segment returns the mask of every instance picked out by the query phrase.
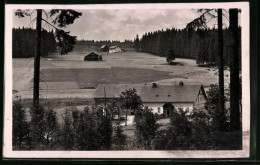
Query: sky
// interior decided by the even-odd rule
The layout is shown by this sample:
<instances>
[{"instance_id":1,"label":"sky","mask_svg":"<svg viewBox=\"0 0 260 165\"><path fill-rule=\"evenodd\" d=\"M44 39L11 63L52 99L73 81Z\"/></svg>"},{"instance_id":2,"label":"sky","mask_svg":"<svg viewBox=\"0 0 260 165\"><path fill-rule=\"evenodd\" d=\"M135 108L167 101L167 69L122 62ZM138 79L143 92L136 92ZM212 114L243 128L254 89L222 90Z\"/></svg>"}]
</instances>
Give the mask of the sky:
<instances>
[{"instance_id":1,"label":"sky","mask_svg":"<svg viewBox=\"0 0 260 165\"><path fill-rule=\"evenodd\" d=\"M100 9L90 9L88 10L76 10L82 12L82 16L75 20L74 24L69 25L63 30L72 32L69 34L77 36L78 41L82 39L89 40L118 40L123 41L127 39L133 40L138 33L139 37L148 32L169 28L174 28L181 29L186 27L186 24L198 17L200 14L196 10L188 9L183 10L179 9L116 9L112 10ZM35 12L31 17L19 18L13 15L13 27L35 27L35 22L30 23L35 16ZM216 24L216 20L211 20L209 27L211 27ZM43 27L47 30L52 28L43 22ZM42 16L50 22L51 22L52 18L48 17L48 19L44 13Z\"/></svg>"}]
</instances>

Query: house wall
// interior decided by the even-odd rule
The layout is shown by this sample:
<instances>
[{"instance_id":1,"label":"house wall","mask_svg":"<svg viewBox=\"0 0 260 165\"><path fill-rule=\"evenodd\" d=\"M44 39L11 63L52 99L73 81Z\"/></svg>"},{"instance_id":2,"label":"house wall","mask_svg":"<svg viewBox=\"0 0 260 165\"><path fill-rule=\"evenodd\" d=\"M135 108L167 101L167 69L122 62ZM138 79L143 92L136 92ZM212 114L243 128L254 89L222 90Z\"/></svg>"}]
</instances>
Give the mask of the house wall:
<instances>
[{"instance_id":1,"label":"house wall","mask_svg":"<svg viewBox=\"0 0 260 165\"><path fill-rule=\"evenodd\" d=\"M117 47L115 50L115 52L121 52L121 48Z\"/></svg>"},{"instance_id":2,"label":"house wall","mask_svg":"<svg viewBox=\"0 0 260 165\"><path fill-rule=\"evenodd\" d=\"M143 105L149 107L147 108L151 108L153 113L163 114L163 105L166 103L150 103L144 102ZM190 103L172 103L172 104L176 109L179 108L183 108L183 110L188 110L189 108L189 112L191 110L193 110L193 104L192 102ZM158 109L159 108L161 109Z\"/></svg>"},{"instance_id":3,"label":"house wall","mask_svg":"<svg viewBox=\"0 0 260 165\"><path fill-rule=\"evenodd\" d=\"M152 109L152 111L155 115L155 113L159 114L163 114L163 105L166 103L143 103L143 106L147 106L148 108ZM160 108L159 112L158 109L158 108Z\"/></svg>"}]
</instances>

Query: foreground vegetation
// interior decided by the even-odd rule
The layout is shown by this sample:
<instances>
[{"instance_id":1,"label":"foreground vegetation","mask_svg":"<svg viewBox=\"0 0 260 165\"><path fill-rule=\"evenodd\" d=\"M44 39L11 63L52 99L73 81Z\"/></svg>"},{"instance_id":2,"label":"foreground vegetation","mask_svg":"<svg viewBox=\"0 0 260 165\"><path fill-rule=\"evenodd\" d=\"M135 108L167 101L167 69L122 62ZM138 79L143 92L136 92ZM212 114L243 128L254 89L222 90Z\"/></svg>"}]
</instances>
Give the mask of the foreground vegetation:
<instances>
[{"instance_id":1,"label":"foreground vegetation","mask_svg":"<svg viewBox=\"0 0 260 165\"><path fill-rule=\"evenodd\" d=\"M157 123L159 117L151 112L147 107L142 108L142 103L135 90L128 90L122 93L120 102L109 104L104 112L102 107L94 107L92 111L87 107L81 112L75 107L66 108L62 118L61 122L58 122L57 116L51 104L45 104L35 108L31 105L30 110L30 115L26 116L24 104L29 104L18 101L13 102L13 149L16 150L189 150L236 149L241 149L241 143L236 139L239 139L240 133L230 131L229 127L228 108L225 112L225 129L219 128L218 121L224 120L216 113L217 103L217 85L212 85L208 95L209 96L205 108L195 110L189 115L182 109L173 110L170 117L170 122L164 127ZM126 109L133 110L135 115L134 124L127 126L121 126L119 118L115 119L116 115L121 116ZM133 137L129 135L129 130L125 129L132 127Z\"/></svg>"}]
</instances>

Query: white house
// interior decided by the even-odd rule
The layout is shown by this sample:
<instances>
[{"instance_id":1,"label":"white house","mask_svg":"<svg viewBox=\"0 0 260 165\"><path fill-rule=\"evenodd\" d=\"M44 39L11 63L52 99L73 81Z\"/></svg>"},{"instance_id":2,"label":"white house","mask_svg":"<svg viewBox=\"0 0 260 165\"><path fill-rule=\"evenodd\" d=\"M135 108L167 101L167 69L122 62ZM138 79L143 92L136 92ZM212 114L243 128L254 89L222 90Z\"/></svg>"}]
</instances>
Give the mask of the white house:
<instances>
[{"instance_id":1,"label":"white house","mask_svg":"<svg viewBox=\"0 0 260 165\"><path fill-rule=\"evenodd\" d=\"M195 108L204 106L206 99L206 95L204 89L202 85L159 85L154 83L149 85L137 84L99 84L94 95L94 99L96 104L100 104L104 103L104 98L108 102L114 101L118 99L121 93L127 89L135 88L137 90L137 94L140 96L144 106L148 107L152 109L152 113L163 114L168 117L173 109L183 108L184 110L191 111Z\"/></svg>"},{"instance_id":2,"label":"white house","mask_svg":"<svg viewBox=\"0 0 260 165\"><path fill-rule=\"evenodd\" d=\"M145 86L141 89L140 96L141 98L144 106L146 106L152 109L153 113L162 114L166 115L164 116L169 116L171 112L171 110L181 108L186 111L190 112L194 109L192 108L197 108L203 106L206 100L206 95L204 89L202 85L160 85L155 84L151 85Z\"/></svg>"},{"instance_id":3,"label":"white house","mask_svg":"<svg viewBox=\"0 0 260 165\"><path fill-rule=\"evenodd\" d=\"M117 53L120 52L118 53L122 52L122 49L118 46L112 46L110 47L109 48L109 53Z\"/></svg>"}]
</instances>

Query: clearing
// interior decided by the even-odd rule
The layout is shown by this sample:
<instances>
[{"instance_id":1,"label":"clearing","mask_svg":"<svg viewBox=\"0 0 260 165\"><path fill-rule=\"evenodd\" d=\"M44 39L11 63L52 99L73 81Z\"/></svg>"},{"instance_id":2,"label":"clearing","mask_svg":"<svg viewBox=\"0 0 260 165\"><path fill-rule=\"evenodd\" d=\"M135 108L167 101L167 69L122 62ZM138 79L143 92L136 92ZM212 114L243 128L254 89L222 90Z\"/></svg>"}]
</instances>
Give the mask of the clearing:
<instances>
[{"instance_id":1,"label":"clearing","mask_svg":"<svg viewBox=\"0 0 260 165\"><path fill-rule=\"evenodd\" d=\"M197 67L195 59L185 59L177 58L172 65L168 65L164 57L161 57L146 53L139 52L107 53L102 53L103 61L84 61L84 56L90 52L85 51L83 52L73 52L67 55L61 56L57 54L52 54L47 58L41 58L41 79L44 81L40 83L41 92L40 90L41 98L75 98L79 97L84 98L89 98L93 96L94 88L100 83L148 83L155 82L163 84L178 84L179 81L183 81L186 84L202 84L205 86L209 86L209 84L218 82L218 69L214 68L209 68ZM14 98L32 98L33 76L33 58L28 59L13 59L13 82ZM229 83L229 75L228 71L225 71L225 83Z\"/></svg>"}]
</instances>

